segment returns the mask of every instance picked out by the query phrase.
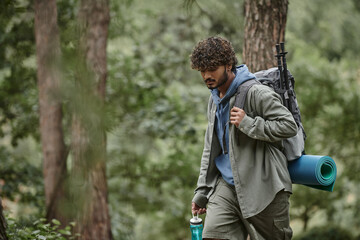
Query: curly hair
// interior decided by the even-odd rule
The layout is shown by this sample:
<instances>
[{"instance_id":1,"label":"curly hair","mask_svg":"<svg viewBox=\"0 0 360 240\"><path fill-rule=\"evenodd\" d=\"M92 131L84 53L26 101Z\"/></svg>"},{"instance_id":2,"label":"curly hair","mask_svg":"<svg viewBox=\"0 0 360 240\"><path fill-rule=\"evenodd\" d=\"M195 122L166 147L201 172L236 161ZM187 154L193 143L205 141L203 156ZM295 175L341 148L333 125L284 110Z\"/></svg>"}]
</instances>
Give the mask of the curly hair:
<instances>
[{"instance_id":1,"label":"curly hair","mask_svg":"<svg viewBox=\"0 0 360 240\"><path fill-rule=\"evenodd\" d=\"M238 62L233 48L231 43L227 40L223 38L219 37L211 37L204 40L201 40L195 47L192 52L190 56L191 64L191 68L199 71L216 70L218 66L228 65L232 66L232 71L235 71L236 65Z\"/></svg>"}]
</instances>

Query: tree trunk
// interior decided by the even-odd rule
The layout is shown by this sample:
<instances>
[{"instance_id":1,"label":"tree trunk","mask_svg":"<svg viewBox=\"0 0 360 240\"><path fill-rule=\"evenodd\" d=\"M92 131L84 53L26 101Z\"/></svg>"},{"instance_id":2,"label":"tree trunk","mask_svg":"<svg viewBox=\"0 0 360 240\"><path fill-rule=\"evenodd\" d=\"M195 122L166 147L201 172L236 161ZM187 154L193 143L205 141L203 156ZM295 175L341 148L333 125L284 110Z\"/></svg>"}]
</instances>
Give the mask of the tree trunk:
<instances>
[{"instance_id":1,"label":"tree trunk","mask_svg":"<svg viewBox=\"0 0 360 240\"><path fill-rule=\"evenodd\" d=\"M275 55L276 52L275 47L275 43L284 42L285 38L285 33L288 5L288 0L245 0L244 6L245 22L244 44L243 49L243 61L249 68L253 72L277 66Z\"/></svg>"},{"instance_id":2,"label":"tree trunk","mask_svg":"<svg viewBox=\"0 0 360 240\"><path fill-rule=\"evenodd\" d=\"M61 202L63 202L65 194L64 187L64 182L66 174L66 149L63 138L62 119L62 105L59 98L60 82L60 74L59 67L60 53L59 32L57 22L57 13L56 0L35 0L35 30L37 63L37 74L39 94L40 128L43 157L43 170L45 190L47 218L48 220L57 219L64 225L68 222L62 210Z\"/></svg>"},{"instance_id":3,"label":"tree trunk","mask_svg":"<svg viewBox=\"0 0 360 240\"><path fill-rule=\"evenodd\" d=\"M306 232L307 231L308 223L310 219L308 207L305 207L305 209L302 215L302 219L304 224L303 227L303 232Z\"/></svg>"},{"instance_id":4,"label":"tree trunk","mask_svg":"<svg viewBox=\"0 0 360 240\"><path fill-rule=\"evenodd\" d=\"M3 210L1 198L0 199L0 240L8 240L6 233L6 228L7 226L5 218L3 214Z\"/></svg>"},{"instance_id":5,"label":"tree trunk","mask_svg":"<svg viewBox=\"0 0 360 240\"><path fill-rule=\"evenodd\" d=\"M106 177L106 137L104 127L104 121L102 110L104 105L107 70L106 51L109 21L110 21L108 0L82 0L80 4L79 15L81 37L80 46L80 51L85 63L86 73L82 72L77 80L80 88L89 90L82 93L79 106L84 110L74 112L73 116L72 131L72 147L74 164L72 176L80 181L84 195L81 205L81 210L77 217L78 221L77 230L81 235L82 239L112 239L110 219L108 207L108 193Z\"/></svg>"},{"instance_id":6,"label":"tree trunk","mask_svg":"<svg viewBox=\"0 0 360 240\"><path fill-rule=\"evenodd\" d=\"M283 42L285 38L285 33L288 4L288 0L245 0L244 5L245 28L244 29L244 40L242 60L248 67L251 72L262 70L277 66L277 62L275 56L276 50L275 45L280 42Z\"/></svg>"}]
</instances>

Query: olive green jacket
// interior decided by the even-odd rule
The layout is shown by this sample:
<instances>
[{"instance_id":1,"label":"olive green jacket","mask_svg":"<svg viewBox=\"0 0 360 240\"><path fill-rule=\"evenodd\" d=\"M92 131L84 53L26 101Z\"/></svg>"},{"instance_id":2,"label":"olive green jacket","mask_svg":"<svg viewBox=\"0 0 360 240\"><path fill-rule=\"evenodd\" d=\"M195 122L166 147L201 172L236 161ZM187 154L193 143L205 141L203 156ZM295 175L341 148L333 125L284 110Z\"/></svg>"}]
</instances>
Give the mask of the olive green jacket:
<instances>
[{"instance_id":1,"label":"olive green jacket","mask_svg":"<svg viewBox=\"0 0 360 240\"><path fill-rule=\"evenodd\" d=\"M230 124L229 135L229 156L238 200L243 216L246 218L256 215L266 208L275 197L276 193L282 190L292 192L292 186L290 176L287 167L287 160L282 151L282 139L288 138L296 135L297 131L297 126L290 112L283 106L280 96L267 86L258 84L251 87L247 94L244 109L246 113L238 128L234 125ZM204 147L201 162L200 172L193 201L201 207L205 207L211 194L213 193L216 182L220 174L215 164L215 159L222 151L214 126L215 121L216 106L210 95L208 107L208 125L205 136ZM234 106L235 98L235 94L230 100L230 109Z\"/></svg>"}]
</instances>

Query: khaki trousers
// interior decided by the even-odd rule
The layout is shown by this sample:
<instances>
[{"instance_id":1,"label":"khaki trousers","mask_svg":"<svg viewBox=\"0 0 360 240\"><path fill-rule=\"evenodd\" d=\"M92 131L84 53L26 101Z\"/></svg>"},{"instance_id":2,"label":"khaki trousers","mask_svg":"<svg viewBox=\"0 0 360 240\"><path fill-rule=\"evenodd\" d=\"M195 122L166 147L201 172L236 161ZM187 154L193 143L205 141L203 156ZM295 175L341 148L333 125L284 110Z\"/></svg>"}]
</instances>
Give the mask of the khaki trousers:
<instances>
[{"instance_id":1,"label":"khaki trousers","mask_svg":"<svg viewBox=\"0 0 360 240\"><path fill-rule=\"evenodd\" d=\"M257 215L247 219L243 218L236 195L235 187L227 183L220 177L216 185L215 191L210 198L208 203L203 234L203 238L225 239L232 240L247 240L249 235L251 240L288 240L292 238L292 230L289 224L289 201L290 193L284 191L280 191L272 202L262 212Z\"/></svg>"}]
</instances>

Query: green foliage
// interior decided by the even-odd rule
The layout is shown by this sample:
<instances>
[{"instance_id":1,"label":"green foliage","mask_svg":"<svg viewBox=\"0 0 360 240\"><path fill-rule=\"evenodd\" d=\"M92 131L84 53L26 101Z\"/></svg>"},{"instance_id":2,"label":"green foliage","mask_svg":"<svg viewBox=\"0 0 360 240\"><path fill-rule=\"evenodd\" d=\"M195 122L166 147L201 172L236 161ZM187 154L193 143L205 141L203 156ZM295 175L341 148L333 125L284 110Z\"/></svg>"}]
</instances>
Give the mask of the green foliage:
<instances>
[{"instance_id":1,"label":"green foliage","mask_svg":"<svg viewBox=\"0 0 360 240\"><path fill-rule=\"evenodd\" d=\"M320 0L315 2L308 0L304 1L290 1L289 6L289 19L287 29L290 32L295 33L298 38L304 40L308 44L316 47L324 57L330 60L339 60L345 57L354 57L358 58L360 51L360 44L358 40L360 36L360 27L358 23L360 20L359 10L355 7L360 4L355 0L340 1L330 0Z\"/></svg>"},{"instance_id":2,"label":"green foliage","mask_svg":"<svg viewBox=\"0 0 360 240\"><path fill-rule=\"evenodd\" d=\"M173 9L173 4L155 1L129 1L121 7L120 15L113 16L110 35L115 37L109 41L108 59L109 67L108 86L108 102L113 108L112 112L120 122L115 129L108 134L108 173L113 232L116 239L163 239L171 235L173 239L186 239L189 235L188 221L191 215L190 209L193 192L196 183L202 148L202 143L206 122L206 106L208 98L208 90L204 87L199 74L190 69L188 57L196 41L208 35L207 17L197 22L196 18L200 12L195 11L194 15L186 15L184 11L175 11L169 15L169 9ZM132 15L121 16L121 13L131 11ZM120 35L111 35L116 31ZM125 23L119 20L128 19ZM183 4L179 4L180 10Z\"/></svg>"},{"instance_id":3,"label":"green foliage","mask_svg":"<svg viewBox=\"0 0 360 240\"><path fill-rule=\"evenodd\" d=\"M85 79L77 79L75 75L85 67L76 54L78 46L78 34L76 26L77 1L57 1L62 50L64 125L67 145L71 131L71 112L79 110L84 118L89 118L89 128L100 127L107 130L107 171L113 235L115 239L166 239L169 235L173 239L189 239L190 204L199 171L203 137L206 126L206 108L209 92L203 85L200 75L190 69L188 56L197 41L206 37L219 34L232 41L236 52L241 55L243 34L242 1L197 0L190 9L186 9L182 2L159 0L133 0L111 1L111 20L108 45L108 74L106 108L88 98L83 102L86 107L73 104L91 89L91 74ZM300 1L290 0L285 43L289 52L288 65L296 80L296 90L307 136L307 154L329 155L334 158L339 170L334 193L323 192L296 185L291 200L292 219L299 219L311 229L316 214L323 213L322 223L334 222L358 235L360 228L360 193L358 189L360 164L358 160L360 135L360 91L359 87L360 23L359 3L355 0L338 1L332 0L310 1ZM2 0L0 10L0 132L4 137L11 137L14 145L25 136L32 135L39 141L38 124L38 95L35 72L36 64L32 0ZM37 210L32 213L32 218L44 212L43 186L39 161L34 166L26 154L17 155L6 142L0 149L1 166L0 171L2 197L12 200L16 198ZM62 233L41 221L36 226L24 227L19 224L13 224L10 220L10 232L35 237L34 231L43 236ZM41 154L38 144L35 150Z\"/></svg>"},{"instance_id":4,"label":"green foliage","mask_svg":"<svg viewBox=\"0 0 360 240\"><path fill-rule=\"evenodd\" d=\"M41 212L44 205L44 197L43 182L42 173L41 169L37 166L31 163L26 159L24 155L19 154L17 155L9 151L4 147L0 145L0 157L1 161L0 176L1 181L0 188L1 197L12 201L16 201L18 204L22 204L34 207L33 209Z\"/></svg>"},{"instance_id":5,"label":"green foliage","mask_svg":"<svg viewBox=\"0 0 360 240\"><path fill-rule=\"evenodd\" d=\"M36 65L34 27L34 23L33 0L5 0L0 2L0 43L1 47L0 52L0 136L3 137L10 131L12 145L17 145L18 140L25 138L30 135L39 140L38 93L36 78ZM61 40L64 45L68 44L69 32L70 26L74 24L76 3L73 1L57 1L57 5L59 14L59 26L65 30L61 32ZM11 128L5 132L4 129Z\"/></svg>"},{"instance_id":6,"label":"green foliage","mask_svg":"<svg viewBox=\"0 0 360 240\"><path fill-rule=\"evenodd\" d=\"M3 125L10 127L12 139L12 144L16 145L18 139L24 138L30 134L38 138L38 130L37 132L38 122L37 108L38 110L37 96L35 62L34 54L35 50L35 44L33 24L33 13L31 9L32 2L17 0L5 0L1 1L0 14L0 43L1 47L0 52L0 136L4 136Z\"/></svg>"},{"instance_id":7,"label":"green foliage","mask_svg":"<svg viewBox=\"0 0 360 240\"><path fill-rule=\"evenodd\" d=\"M339 226L349 229L353 232L358 232L359 223L353 210L358 211L357 200L350 201L354 196L358 196L356 188L352 187L351 181L359 181L358 172L360 168L358 157L360 150L357 143L360 139L360 116L358 111L360 104L360 88L358 70L357 42L351 45L344 45L343 41L355 41L353 37L345 36L341 33L350 26L343 24L344 19L352 20L359 16L359 12L353 12L353 15L348 15L348 7L352 5L351 1L335 6L318 2L313 5L307 2L290 2L287 37L289 56L289 66L296 80L296 90L305 129L307 133L306 150L307 154L326 155L333 157L338 165L338 176L333 193L327 193L311 190L301 186L296 186L292 199L292 219L299 218L304 222L305 229L316 213L325 212L327 216L321 221L337 222ZM332 7L325 15L321 6L328 8ZM319 21L320 27L314 27L314 22ZM305 14L305 9L309 9L309 14Z\"/></svg>"},{"instance_id":8,"label":"green foliage","mask_svg":"<svg viewBox=\"0 0 360 240\"><path fill-rule=\"evenodd\" d=\"M345 158L347 162L354 162L353 167L357 167L356 161L359 150L359 146L355 143L360 137L360 116L358 110L360 102L359 86L356 69L349 65L346 59L342 59L342 61L331 62L320 56L319 51L310 45L307 45L303 42L290 35L291 48L294 49L292 58L289 64L297 81L296 85L304 121L305 128L308 132L307 147L311 152ZM355 174L350 176L356 178ZM311 126L318 126L315 128Z\"/></svg>"},{"instance_id":9,"label":"green foliage","mask_svg":"<svg viewBox=\"0 0 360 240\"><path fill-rule=\"evenodd\" d=\"M31 240L29 239L44 240L50 239L59 240L68 240L77 239L77 237L81 235L77 234L73 234L72 230L76 223L71 223L64 228L60 228L61 223L57 220L53 219L51 223L47 223L46 219L42 218L38 219L31 225L27 226L23 226L19 224L16 220L11 218L7 218L7 235L10 240Z\"/></svg>"},{"instance_id":10,"label":"green foliage","mask_svg":"<svg viewBox=\"0 0 360 240\"><path fill-rule=\"evenodd\" d=\"M292 216L303 220L306 226L314 215L320 211L324 211L326 215L325 221L335 221L341 226L356 232L359 225L354 210L358 209L357 200L351 201L346 200L358 195L347 179L355 181L359 180L358 172L360 168L358 157L360 151L358 143L360 136L360 116L358 110L360 106L360 90L358 70L358 44L355 38L342 33L351 29L356 35L358 31L345 22L359 18L359 12L353 12L351 0L338 5L336 1L331 4L319 1L315 3L294 1L290 3L287 39L290 51L289 65L296 79L296 89L303 118L303 122L308 136L306 144L307 154L328 155L334 158L338 166L338 176L334 193L325 193L308 189L300 186L296 188L292 200ZM314 27L314 22L318 23L318 27ZM329 11L324 11L324 6ZM349 217L354 220L349 222Z\"/></svg>"},{"instance_id":11,"label":"green foliage","mask_svg":"<svg viewBox=\"0 0 360 240\"><path fill-rule=\"evenodd\" d=\"M294 238L294 240L352 240L354 239L350 232L345 229L336 226L330 225L326 225L328 226L318 227L314 228L309 231Z\"/></svg>"}]
</instances>

